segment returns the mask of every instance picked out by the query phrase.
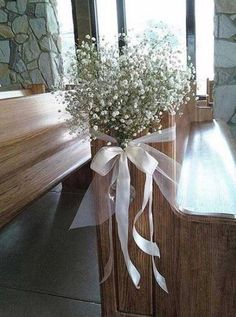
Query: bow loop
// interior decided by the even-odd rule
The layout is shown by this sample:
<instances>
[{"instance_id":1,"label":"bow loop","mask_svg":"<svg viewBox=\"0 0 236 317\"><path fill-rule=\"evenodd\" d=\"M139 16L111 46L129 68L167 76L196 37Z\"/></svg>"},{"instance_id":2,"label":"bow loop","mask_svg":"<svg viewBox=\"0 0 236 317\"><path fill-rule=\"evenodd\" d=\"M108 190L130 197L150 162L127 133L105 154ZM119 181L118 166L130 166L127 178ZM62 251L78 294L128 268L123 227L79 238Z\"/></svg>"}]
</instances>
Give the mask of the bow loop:
<instances>
[{"instance_id":1,"label":"bow loop","mask_svg":"<svg viewBox=\"0 0 236 317\"><path fill-rule=\"evenodd\" d=\"M144 173L147 174L152 175L156 169L158 165L158 161L153 157L144 149L140 146L134 145L128 145L125 149L125 151L130 161L140 170Z\"/></svg>"},{"instance_id":2,"label":"bow loop","mask_svg":"<svg viewBox=\"0 0 236 317\"><path fill-rule=\"evenodd\" d=\"M108 174L113 168L116 162L116 160L121 153L123 153L123 152L122 148L115 146L113 147L109 147L105 146L98 151L91 163L91 169L93 170L102 176L104 176Z\"/></svg>"}]
</instances>

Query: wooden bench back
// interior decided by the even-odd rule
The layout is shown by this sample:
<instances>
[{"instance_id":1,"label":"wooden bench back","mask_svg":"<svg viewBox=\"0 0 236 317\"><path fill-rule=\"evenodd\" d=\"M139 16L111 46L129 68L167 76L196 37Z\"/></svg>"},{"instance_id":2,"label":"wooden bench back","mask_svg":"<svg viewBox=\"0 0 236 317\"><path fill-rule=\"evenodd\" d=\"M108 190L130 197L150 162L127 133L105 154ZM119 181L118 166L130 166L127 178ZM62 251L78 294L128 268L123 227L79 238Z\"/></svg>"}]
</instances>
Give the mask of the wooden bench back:
<instances>
[{"instance_id":1,"label":"wooden bench back","mask_svg":"<svg viewBox=\"0 0 236 317\"><path fill-rule=\"evenodd\" d=\"M43 94L19 98L8 99L0 101L0 119L1 125L0 144L1 146L18 142L23 138L32 137L37 134L41 133L43 130L52 128L57 125L62 123L58 121L60 116L58 111L61 106L53 95L49 93Z\"/></svg>"}]
</instances>

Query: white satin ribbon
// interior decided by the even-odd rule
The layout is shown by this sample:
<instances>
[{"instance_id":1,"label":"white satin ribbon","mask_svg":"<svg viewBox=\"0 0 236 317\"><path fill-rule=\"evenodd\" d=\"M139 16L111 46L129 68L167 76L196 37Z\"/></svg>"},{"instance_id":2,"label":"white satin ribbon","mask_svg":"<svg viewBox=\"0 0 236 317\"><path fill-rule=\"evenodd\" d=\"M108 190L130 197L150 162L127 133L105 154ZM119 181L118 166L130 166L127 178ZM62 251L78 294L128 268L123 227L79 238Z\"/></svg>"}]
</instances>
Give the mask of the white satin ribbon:
<instances>
[{"instance_id":1,"label":"white satin ribbon","mask_svg":"<svg viewBox=\"0 0 236 317\"><path fill-rule=\"evenodd\" d=\"M160 252L158 246L153 240L154 230L152 210L153 178L162 191L163 185L156 174L156 172L165 177L168 181L175 182L172 175L174 161L163 153L149 146L144 143L152 143L173 141L175 138L175 127L171 127L160 132L156 132L131 141L124 150L117 146L105 146L101 148L92 160L91 167L94 171L103 176L107 175L111 171L113 171L110 187L116 182L115 216L117 223L119 240L128 272L136 288L139 288L140 277L140 273L132 262L129 255L128 246L129 207L130 201L130 173L128 163L128 159L141 171L145 173L146 177L142 207L135 216L132 233L135 242L142 251L152 257L152 265L155 278L159 286L168 293L165 279L158 271L156 266L154 256L160 257ZM150 240L146 239L139 234L136 228L136 224L144 211L147 205L149 205L148 211L150 232ZM109 221L110 249L110 254L108 262L105 268L103 282L110 275L112 268L113 249L112 242L112 222L110 216ZM116 142L115 139L105 135L102 135L101 139ZM163 168L158 165L163 165L167 168ZM72 224L73 229L76 226Z\"/></svg>"}]
</instances>

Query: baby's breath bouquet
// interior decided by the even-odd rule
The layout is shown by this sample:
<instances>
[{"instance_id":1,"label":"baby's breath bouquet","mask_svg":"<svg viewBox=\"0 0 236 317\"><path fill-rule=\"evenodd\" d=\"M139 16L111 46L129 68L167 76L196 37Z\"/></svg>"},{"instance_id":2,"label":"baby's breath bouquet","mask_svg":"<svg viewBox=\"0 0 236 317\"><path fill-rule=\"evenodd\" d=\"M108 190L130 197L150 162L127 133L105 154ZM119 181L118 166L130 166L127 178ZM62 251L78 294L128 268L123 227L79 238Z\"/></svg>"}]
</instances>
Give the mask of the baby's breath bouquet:
<instances>
[{"instance_id":1,"label":"baby's breath bouquet","mask_svg":"<svg viewBox=\"0 0 236 317\"><path fill-rule=\"evenodd\" d=\"M166 34L158 35L158 28L135 38L131 38L123 34L118 35L124 44L120 50L113 45L108 45L103 41L99 44L88 35L82 43L76 50L76 57L71 63L69 74L69 81L72 85L70 90L65 91L64 98L67 105L66 109L71 115L70 126L73 131L80 133L89 127L92 139L98 133L103 133L115 137L120 146L124 147L140 133L154 127L158 130L163 112L167 111L174 114L182 104L188 101L187 95L190 91L190 83L193 78L193 69L191 65L187 67L181 60L181 52L172 45L172 35Z\"/></svg>"}]
</instances>

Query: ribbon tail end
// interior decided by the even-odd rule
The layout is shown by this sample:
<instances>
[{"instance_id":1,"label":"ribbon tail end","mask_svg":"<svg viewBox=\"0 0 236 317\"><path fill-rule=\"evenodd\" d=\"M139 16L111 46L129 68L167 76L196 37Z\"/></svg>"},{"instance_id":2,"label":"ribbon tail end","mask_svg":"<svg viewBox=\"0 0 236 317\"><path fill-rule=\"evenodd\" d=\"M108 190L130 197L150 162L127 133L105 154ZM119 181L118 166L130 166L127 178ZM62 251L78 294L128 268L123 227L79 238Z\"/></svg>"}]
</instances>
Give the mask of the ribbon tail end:
<instances>
[{"instance_id":1,"label":"ribbon tail end","mask_svg":"<svg viewBox=\"0 0 236 317\"><path fill-rule=\"evenodd\" d=\"M109 262L111 261L109 261L106 266L104 270L104 275L101 281L100 280L100 285L104 283L109 277L111 275L112 269L112 263Z\"/></svg>"},{"instance_id":2,"label":"ribbon tail end","mask_svg":"<svg viewBox=\"0 0 236 317\"><path fill-rule=\"evenodd\" d=\"M155 277L156 281L163 291L164 290L167 294L169 293L168 290L166 283L165 278L161 276L162 277L157 279L155 275Z\"/></svg>"},{"instance_id":3,"label":"ribbon tail end","mask_svg":"<svg viewBox=\"0 0 236 317\"><path fill-rule=\"evenodd\" d=\"M164 279L164 283L161 285L159 286L168 294L169 294L167 286L165 281Z\"/></svg>"},{"instance_id":4,"label":"ribbon tail end","mask_svg":"<svg viewBox=\"0 0 236 317\"><path fill-rule=\"evenodd\" d=\"M133 281L136 288L136 289L140 289L140 275L137 281Z\"/></svg>"}]
</instances>

